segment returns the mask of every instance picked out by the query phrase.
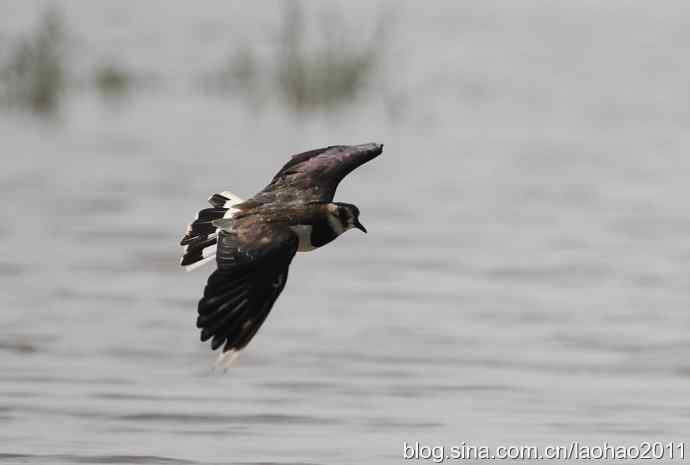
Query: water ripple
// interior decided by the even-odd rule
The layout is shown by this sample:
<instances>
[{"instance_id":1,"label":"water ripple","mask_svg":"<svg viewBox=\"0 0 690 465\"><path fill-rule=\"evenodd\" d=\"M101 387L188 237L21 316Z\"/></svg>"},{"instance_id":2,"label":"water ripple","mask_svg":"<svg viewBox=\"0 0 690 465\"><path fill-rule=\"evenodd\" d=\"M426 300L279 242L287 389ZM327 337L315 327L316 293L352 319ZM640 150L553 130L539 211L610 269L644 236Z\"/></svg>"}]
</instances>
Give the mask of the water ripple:
<instances>
[{"instance_id":1,"label":"water ripple","mask_svg":"<svg viewBox=\"0 0 690 465\"><path fill-rule=\"evenodd\" d=\"M306 425L325 425L342 423L341 420L305 415L277 414L249 414L227 415L209 413L205 414L165 413L143 413L139 414L131 414L121 415L116 418L127 421L163 423L187 423L210 424L262 424L285 425L295 424Z\"/></svg>"}]
</instances>

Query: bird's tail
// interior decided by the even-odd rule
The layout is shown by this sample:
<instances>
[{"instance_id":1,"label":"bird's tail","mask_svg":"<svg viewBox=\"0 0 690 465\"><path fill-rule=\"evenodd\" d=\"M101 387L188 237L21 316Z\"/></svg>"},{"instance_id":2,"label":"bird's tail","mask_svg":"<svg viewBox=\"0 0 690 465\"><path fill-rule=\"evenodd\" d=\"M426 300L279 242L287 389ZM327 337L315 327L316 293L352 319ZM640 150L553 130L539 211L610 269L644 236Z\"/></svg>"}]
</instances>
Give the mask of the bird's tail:
<instances>
[{"instance_id":1,"label":"bird's tail","mask_svg":"<svg viewBox=\"0 0 690 465\"><path fill-rule=\"evenodd\" d=\"M188 226L186 233L179 244L185 247L180 265L190 271L206 263L214 258L216 252L217 234L217 227L212 223L222 218L231 218L234 211L233 206L245 201L228 190L211 196L208 200L212 207L200 210L195 221Z\"/></svg>"}]
</instances>

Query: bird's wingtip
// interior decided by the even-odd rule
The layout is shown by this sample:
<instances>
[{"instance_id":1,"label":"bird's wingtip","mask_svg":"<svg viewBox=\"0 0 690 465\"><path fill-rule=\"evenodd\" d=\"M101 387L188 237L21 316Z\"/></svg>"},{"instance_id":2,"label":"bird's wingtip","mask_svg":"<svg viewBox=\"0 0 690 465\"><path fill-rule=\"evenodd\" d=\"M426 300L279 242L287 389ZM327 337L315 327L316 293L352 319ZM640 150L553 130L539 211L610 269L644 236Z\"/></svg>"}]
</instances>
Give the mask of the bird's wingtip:
<instances>
[{"instance_id":1,"label":"bird's wingtip","mask_svg":"<svg viewBox=\"0 0 690 465\"><path fill-rule=\"evenodd\" d=\"M374 142L370 142L372 143L368 143L357 145L356 148L360 151L369 152L377 155L381 153L382 153L384 145L385 144Z\"/></svg>"}]
</instances>

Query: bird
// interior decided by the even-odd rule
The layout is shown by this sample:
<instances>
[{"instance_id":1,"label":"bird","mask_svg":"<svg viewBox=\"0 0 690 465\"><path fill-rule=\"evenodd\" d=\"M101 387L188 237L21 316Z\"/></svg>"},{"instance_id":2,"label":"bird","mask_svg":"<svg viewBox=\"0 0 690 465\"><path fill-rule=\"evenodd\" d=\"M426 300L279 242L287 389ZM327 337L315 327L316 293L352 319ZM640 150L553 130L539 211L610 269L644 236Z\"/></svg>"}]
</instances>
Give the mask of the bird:
<instances>
[{"instance_id":1,"label":"bird","mask_svg":"<svg viewBox=\"0 0 690 465\"><path fill-rule=\"evenodd\" d=\"M348 230L357 229L366 234L367 229L360 223L360 210L354 204L333 201L338 185L347 174L381 154L384 146L375 142L357 145L335 145L296 154L280 169L267 186L251 198L245 200L229 191L213 194L208 200L211 207L199 211L180 242L184 249L180 265L188 270L193 270L215 259L216 269L209 276L198 304L196 325L202 342L210 341L212 351L222 347L216 364L227 368L250 342L266 319L274 304L286 285L289 267L297 252L309 252L326 245Z\"/></svg>"}]
</instances>

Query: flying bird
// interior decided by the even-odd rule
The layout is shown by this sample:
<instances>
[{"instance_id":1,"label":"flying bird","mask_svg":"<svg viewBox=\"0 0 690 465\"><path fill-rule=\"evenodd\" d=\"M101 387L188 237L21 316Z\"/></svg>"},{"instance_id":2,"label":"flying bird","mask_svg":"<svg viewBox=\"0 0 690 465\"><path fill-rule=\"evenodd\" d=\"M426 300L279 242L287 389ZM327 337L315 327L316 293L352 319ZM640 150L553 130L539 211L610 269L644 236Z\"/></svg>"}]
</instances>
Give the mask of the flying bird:
<instances>
[{"instance_id":1,"label":"flying bird","mask_svg":"<svg viewBox=\"0 0 690 465\"><path fill-rule=\"evenodd\" d=\"M294 155L280 170L266 187L250 199L244 200L229 191L214 194L208 200L212 207L201 210L181 241L184 251L180 264L188 270L194 269L214 259L218 267L209 277L198 305L197 327L201 330L201 342L211 340L212 351L222 347L218 363L227 367L250 341L262 325L286 283L290 264L297 252L307 252L328 244L345 231L354 228L367 232L359 219L359 210L355 205L333 201L338 184L350 172L381 154L383 149L383 144L370 143L356 146L331 146Z\"/></svg>"}]
</instances>

